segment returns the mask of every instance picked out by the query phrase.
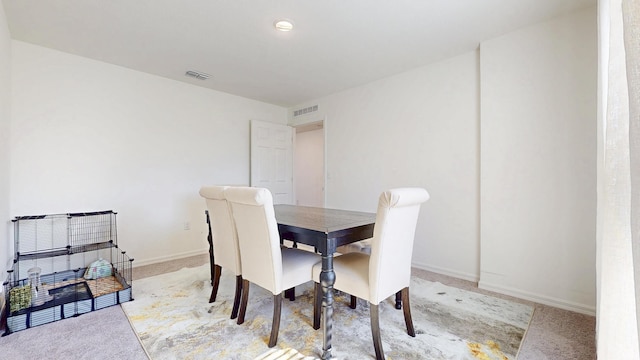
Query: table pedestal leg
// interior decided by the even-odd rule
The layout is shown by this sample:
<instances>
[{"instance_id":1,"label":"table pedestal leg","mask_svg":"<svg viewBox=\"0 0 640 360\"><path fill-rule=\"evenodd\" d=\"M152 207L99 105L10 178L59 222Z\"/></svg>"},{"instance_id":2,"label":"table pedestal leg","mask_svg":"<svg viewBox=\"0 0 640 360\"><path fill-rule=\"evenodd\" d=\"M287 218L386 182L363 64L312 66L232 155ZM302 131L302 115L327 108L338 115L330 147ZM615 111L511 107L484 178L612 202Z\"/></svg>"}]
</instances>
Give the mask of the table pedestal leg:
<instances>
[{"instance_id":1,"label":"table pedestal leg","mask_svg":"<svg viewBox=\"0 0 640 360\"><path fill-rule=\"evenodd\" d=\"M322 270L320 276L320 282L322 289L323 296L322 301L322 317L323 339L323 349L322 360L331 359L331 346L333 317L333 286L335 282L335 274L333 268L333 254L327 255L322 255Z\"/></svg>"}]
</instances>

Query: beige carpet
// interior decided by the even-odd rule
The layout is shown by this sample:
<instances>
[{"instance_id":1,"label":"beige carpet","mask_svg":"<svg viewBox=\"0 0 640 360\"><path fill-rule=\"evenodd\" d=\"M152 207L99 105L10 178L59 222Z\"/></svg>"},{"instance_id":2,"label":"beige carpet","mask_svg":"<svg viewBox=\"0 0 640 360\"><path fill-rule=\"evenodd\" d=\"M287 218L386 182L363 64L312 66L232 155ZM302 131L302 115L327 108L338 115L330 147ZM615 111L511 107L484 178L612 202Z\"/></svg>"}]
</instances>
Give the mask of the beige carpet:
<instances>
[{"instance_id":1,"label":"beige carpet","mask_svg":"<svg viewBox=\"0 0 640 360\"><path fill-rule=\"evenodd\" d=\"M196 268L186 268L175 272L138 280L133 288L135 301L121 305L151 359L233 359L278 358L276 353L300 352L299 359L319 357L322 351L321 331L314 331L312 327L312 283L298 287L296 302L284 301L278 344L274 350L267 347L273 308L271 294L252 284L245 323L239 326L230 317L235 280L224 270L217 301L209 305L210 282L208 265ZM394 310L392 298L380 305L380 314L383 345L387 359L515 359L533 312L530 306L446 286L439 283L413 278L411 286L412 312L416 334L415 338L407 336L402 311ZM348 295L337 293L334 307L333 355L337 359L360 359L375 358L371 337L368 306L361 300L356 311L348 308Z\"/></svg>"}]
</instances>

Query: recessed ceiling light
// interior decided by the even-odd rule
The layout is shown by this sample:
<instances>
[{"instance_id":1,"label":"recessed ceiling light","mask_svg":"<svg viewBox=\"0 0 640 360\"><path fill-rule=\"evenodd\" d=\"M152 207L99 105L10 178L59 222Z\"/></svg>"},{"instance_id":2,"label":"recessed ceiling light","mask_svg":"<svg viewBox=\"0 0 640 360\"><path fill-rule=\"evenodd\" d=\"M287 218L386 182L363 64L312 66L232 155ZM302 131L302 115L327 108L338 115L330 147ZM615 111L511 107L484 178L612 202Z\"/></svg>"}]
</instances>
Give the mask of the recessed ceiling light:
<instances>
[{"instance_id":1,"label":"recessed ceiling light","mask_svg":"<svg viewBox=\"0 0 640 360\"><path fill-rule=\"evenodd\" d=\"M281 20L276 20L274 23L274 27L279 31L287 32L292 30L293 28L293 23L291 20L283 19L279 19Z\"/></svg>"}]
</instances>

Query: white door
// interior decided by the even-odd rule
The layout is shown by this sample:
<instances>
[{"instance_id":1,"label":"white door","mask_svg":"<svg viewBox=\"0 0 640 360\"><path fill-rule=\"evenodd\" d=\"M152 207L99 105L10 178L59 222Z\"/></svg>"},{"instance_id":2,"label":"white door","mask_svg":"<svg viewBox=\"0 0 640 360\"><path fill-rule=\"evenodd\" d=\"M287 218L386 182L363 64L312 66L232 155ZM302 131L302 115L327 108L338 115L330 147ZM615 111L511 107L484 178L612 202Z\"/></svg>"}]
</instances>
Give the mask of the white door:
<instances>
[{"instance_id":1,"label":"white door","mask_svg":"<svg viewBox=\"0 0 640 360\"><path fill-rule=\"evenodd\" d=\"M253 120L251 122L251 186L267 188L271 191L274 200L274 204L293 204L293 132L292 127L283 125Z\"/></svg>"}]
</instances>

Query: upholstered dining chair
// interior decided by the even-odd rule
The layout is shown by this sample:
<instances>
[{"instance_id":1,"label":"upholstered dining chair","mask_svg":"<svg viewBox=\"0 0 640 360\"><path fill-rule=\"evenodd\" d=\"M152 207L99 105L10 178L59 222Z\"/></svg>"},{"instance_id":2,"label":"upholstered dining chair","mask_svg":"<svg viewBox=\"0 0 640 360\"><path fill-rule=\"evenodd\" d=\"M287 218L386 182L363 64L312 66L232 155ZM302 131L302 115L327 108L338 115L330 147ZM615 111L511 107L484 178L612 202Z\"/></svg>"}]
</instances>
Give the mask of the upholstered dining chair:
<instances>
[{"instance_id":1,"label":"upholstered dining chair","mask_svg":"<svg viewBox=\"0 0 640 360\"><path fill-rule=\"evenodd\" d=\"M360 241L341 246L335 250L340 254L344 254L352 252L362 252L367 254L371 254L371 245L372 239L366 239ZM401 292L397 291L395 298L395 308L399 310L402 308ZM351 294L350 303L350 307L354 310L357 306L357 298Z\"/></svg>"},{"instance_id":2,"label":"upholstered dining chair","mask_svg":"<svg viewBox=\"0 0 640 360\"><path fill-rule=\"evenodd\" d=\"M242 269L238 239L230 208L228 203L225 197L224 192L227 186L209 186L200 188L199 193L205 200L209 214L214 254L214 267L213 286L209 301L210 303L215 301L219 287L219 283L222 269L232 271L236 278L235 294L233 306L231 314L231 319L237 318L241 296L242 286Z\"/></svg>"},{"instance_id":3,"label":"upholstered dining chair","mask_svg":"<svg viewBox=\"0 0 640 360\"><path fill-rule=\"evenodd\" d=\"M274 309L273 314L272 329L268 346L276 346L280 322L283 291L312 280L312 267L321 260L320 256L314 253L294 248L281 247L279 233L273 205L273 199L270 191L263 188L241 187L232 187L225 190L225 196L230 204L237 231L243 268L243 281L242 300L237 322L241 325L244 321L247 308L250 282L269 291L273 294Z\"/></svg>"},{"instance_id":4,"label":"upholstered dining chair","mask_svg":"<svg viewBox=\"0 0 640 360\"><path fill-rule=\"evenodd\" d=\"M369 301L372 335L377 360L384 359L380 330L378 304L400 290L403 304L405 323L409 336L416 337L410 312L409 289L411 274L411 260L416 226L421 204L429 199L429 193L421 188L399 188L386 191L380 194L370 255L363 252L350 252L335 258L333 264L336 280L333 288ZM319 280L322 265L315 265L313 269L313 277L315 281L314 322L319 319L321 291Z\"/></svg>"},{"instance_id":5,"label":"upholstered dining chair","mask_svg":"<svg viewBox=\"0 0 640 360\"><path fill-rule=\"evenodd\" d=\"M366 239L360 241L340 246L335 251L340 254L345 254L353 252L360 252L371 255L371 245L372 239ZM357 298L353 295L351 295L350 300L350 308L356 309L357 305ZM396 295L396 308L401 310L401 294L399 291Z\"/></svg>"}]
</instances>

